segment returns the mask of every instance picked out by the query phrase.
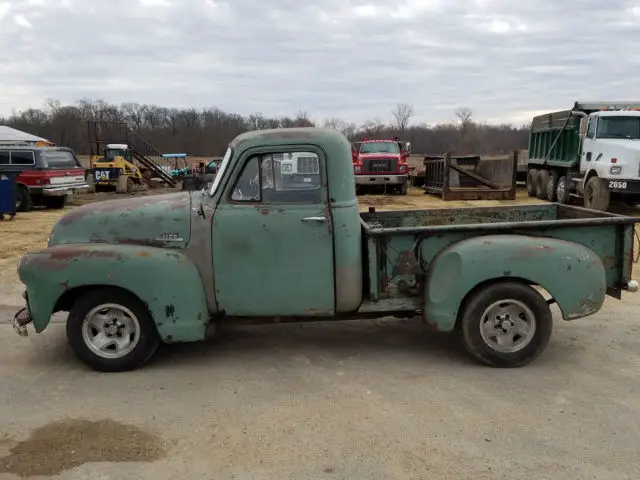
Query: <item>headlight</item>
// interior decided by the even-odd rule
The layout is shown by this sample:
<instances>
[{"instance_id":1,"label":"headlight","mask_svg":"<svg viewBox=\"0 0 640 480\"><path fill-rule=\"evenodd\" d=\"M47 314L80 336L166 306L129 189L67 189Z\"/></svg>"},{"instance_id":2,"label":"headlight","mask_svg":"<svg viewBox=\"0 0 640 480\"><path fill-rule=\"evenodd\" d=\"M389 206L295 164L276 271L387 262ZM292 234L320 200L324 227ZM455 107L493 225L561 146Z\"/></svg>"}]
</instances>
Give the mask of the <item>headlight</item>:
<instances>
[{"instance_id":1,"label":"headlight","mask_svg":"<svg viewBox=\"0 0 640 480\"><path fill-rule=\"evenodd\" d=\"M610 169L610 174L615 175L620 174L621 170L621 166L611 166Z\"/></svg>"}]
</instances>

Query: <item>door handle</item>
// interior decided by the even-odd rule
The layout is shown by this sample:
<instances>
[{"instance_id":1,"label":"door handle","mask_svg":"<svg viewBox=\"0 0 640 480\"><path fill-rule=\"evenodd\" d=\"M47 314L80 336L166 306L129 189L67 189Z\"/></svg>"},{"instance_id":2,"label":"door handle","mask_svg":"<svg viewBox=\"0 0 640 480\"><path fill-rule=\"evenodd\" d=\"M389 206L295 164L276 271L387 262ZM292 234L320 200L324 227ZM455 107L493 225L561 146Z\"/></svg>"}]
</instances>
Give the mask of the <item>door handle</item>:
<instances>
[{"instance_id":1,"label":"door handle","mask_svg":"<svg viewBox=\"0 0 640 480\"><path fill-rule=\"evenodd\" d=\"M324 216L310 216L312 217L308 217L302 218L302 222L318 222L320 223L328 221L326 220L328 219Z\"/></svg>"}]
</instances>

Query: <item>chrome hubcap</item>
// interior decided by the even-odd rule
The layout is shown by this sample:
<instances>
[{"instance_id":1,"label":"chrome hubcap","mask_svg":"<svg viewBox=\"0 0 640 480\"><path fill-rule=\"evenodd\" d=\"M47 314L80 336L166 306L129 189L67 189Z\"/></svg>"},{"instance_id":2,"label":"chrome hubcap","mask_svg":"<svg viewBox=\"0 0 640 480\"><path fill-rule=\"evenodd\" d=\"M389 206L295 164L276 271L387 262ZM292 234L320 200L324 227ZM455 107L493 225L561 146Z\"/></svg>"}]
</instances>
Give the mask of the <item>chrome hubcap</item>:
<instances>
[{"instance_id":1,"label":"chrome hubcap","mask_svg":"<svg viewBox=\"0 0 640 480\"><path fill-rule=\"evenodd\" d=\"M137 317L126 307L116 304L102 304L92 309L85 317L82 328L83 339L88 348L95 354L103 358L116 359L127 355L135 348L140 338L140 327Z\"/></svg>"},{"instance_id":2,"label":"chrome hubcap","mask_svg":"<svg viewBox=\"0 0 640 480\"><path fill-rule=\"evenodd\" d=\"M487 346L500 353L514 353L526 347L535 335L536 325L535 317L530 308L520 301L513 299L508 299L496 302L489 306L482 314L480 332L483 340Z\"/></svg>"}]
</instances>

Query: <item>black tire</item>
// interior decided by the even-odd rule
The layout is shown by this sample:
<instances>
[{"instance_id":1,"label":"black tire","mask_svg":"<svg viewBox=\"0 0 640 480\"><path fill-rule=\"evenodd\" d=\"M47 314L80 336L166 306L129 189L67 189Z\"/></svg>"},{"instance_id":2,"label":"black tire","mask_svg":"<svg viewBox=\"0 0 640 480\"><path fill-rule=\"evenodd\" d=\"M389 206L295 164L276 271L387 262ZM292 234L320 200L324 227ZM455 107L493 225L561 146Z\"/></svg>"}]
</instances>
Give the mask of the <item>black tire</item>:
<instances>
[{"instance_id":1,"label":"black tire","mask_svg":"<svg viewBox=\"0 0 640 480\"><path fill-rule=\"evenodd\" d=\"M536 358L544 351L548 344L552 333L553 323L550 307L545 300L536 290L529 286L521 283L510 281L506 281L479 288L466 299L459 314L459 328L464 346L471 356L483 363L494 367L507 368L520 367L530 362ZM487 327L486 334L482 333L483 325L488 324L488 316L484 315L494 305L499 305L501 301L510 302L512 307L516 307L522 311L524 316L529 315L533 320L529 324L534 326L528 339L526 334L521 336L522 343L517 350L507 352L498 350L499 346L491 343L491 331L501 332L503 331ZM512 334L512 341L518 334ZM512 320L501 320L507 322Z\"/></svg>"},{"instance_id":2,"label":"black tire","mask_svg":"<svg viewBox=\"0 0 640 480\"><path fill-rule=\"evenodd\" d=\"M570 181L568 176L561 176L558 180L556 186L556 201L562 204L569 204L571 199L569 185L570 185Z\"/></svg>"},{"instance_id":3,"label":"black tire","mask_svg":"<svg viewBox=\"0 0 640 480\"><path fill-rule=\"evenodd\" d=\"M531 197L536 197L537 193L537 178L539 171L538 169L532 168L527 173L526 183L528 196Z\"/></svg>"},{"instance_id":4,"label":"black tire","mask_svg":"<svg viewBox=\"0 0 640 480\"><path fill-rule=\"evenodd\" d=\"M64 207L68 199L66 195L65 196L51 197L43 197L43 203L46 208L57 209L65 208Z\"/></svg>"},{"instance_id":5,"label":"black tire","mask_svg":"<svg viewBox=\"0 0 640 480\"><path fill-rule=\"evenodd\" d=\"M605 211L609 208L610 202L610 193L606 185L604 180L596 176L592 176L587 182L584 189L584 206L587 208L601 211Z\"/></svg>"},{"instance_id":6,"label":"black tire","mask_svg":"<svg viewBox=\"0 0 640 480\"><path fill-rule=\"evenodd\" d=\"M399 187L398 192L401 195L407 195L408 191L408 183L406 182Z\"/></svg>"},{"instance_id":7,"label":"black tire","mask_svg":"<svg viewBox=\"0 0 640 480\"><path fill-rule=\"evenodd\" d=\"M556 190L559 174L555 171L551 171L546 185L546 196L549 201L554 202L556 201Z\"/></svg>"},{"instance_id":8,"label":"black tire","mask_svg":"<svg viewBox=\"0 0 640 480\"><path fill-rule=\"evenodd\" d=\"M536 197L541 200L547 200L547 184L549 180L550 176L550 172L547 170L542 170L537 174L536 185Z\"/></svg>"},{"instance_id":9,"label":"black tire","mask_svg":"<svg viewBox=\"0 0 640 480\"><path fill-rule=\"evenodd\" d=\"M119 372L137 369L149 360L161 343L155 323L143 303L131 293L117 288L107 287L89 291L76 300L69 312L66 327L67 340L76 357L95 370L103 372ZM138 334L133 336L134 346L124 355L117 357L107 358L96 353L95 347L91 347L83 334L85 321L92 310L106 304L110 304L129 311L128 316L133 315L139 327ZM112 331L104 333L110 339L119 338L120 329L113 330L114 325L109 325ZM94 336L99 330L90 328L87 322L87 333Z\"/></svg>"},{"instance_id":10,"label":"black tire","mask_svg":"<svg viewBox=\"0 0 640 480\"><path fill-rule=\"evenodd\" d=\"M27 212L31 210L33 205L32 199L27 188L21 185L16 185L16 211L21 212Z\"/></svg>"}]
</instances>

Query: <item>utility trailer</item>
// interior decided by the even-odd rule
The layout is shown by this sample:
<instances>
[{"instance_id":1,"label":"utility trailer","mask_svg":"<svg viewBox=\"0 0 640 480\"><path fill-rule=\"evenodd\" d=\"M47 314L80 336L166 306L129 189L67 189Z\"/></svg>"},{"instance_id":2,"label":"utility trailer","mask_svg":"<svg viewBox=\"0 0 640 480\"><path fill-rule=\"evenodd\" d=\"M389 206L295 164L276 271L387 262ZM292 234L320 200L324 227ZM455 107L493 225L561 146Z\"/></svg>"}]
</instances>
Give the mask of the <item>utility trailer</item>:
<instances>
[{"instance_id":1,"label":"utility trailer","mask_svg":"<svg viewBox=\"0 0 640 480\"><path fill-rule=\"evenodd\" d=\"M607 211L612 200L621 200L630 205L640 204L640 102L611 101L607 102L576 102L571 109L539 115L533 118L529 142L529 153L527 179L527 189L529 196L565 204L574 199L580 199L586 208Z\"/></svg>"},{"instance_id":2,"label":"utility trailer","mask_svg":"<svg viewBox=\"0 0 640 480\"><path fill-rule=\"evenodd\" d=\"M513 200L516 196L516 174L518 159L518 151L513 151L511 158L485 161L478 155L459 155L453 156L449 153L442 155L425 155L424 160L424 185L425 193L439 195L444 201L455 200Z\"/></svg>"}]
</instances>

